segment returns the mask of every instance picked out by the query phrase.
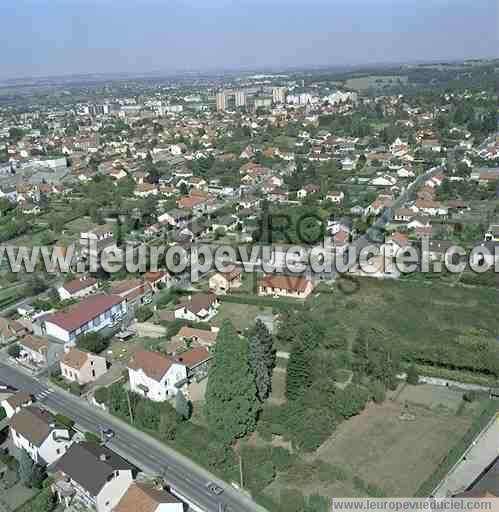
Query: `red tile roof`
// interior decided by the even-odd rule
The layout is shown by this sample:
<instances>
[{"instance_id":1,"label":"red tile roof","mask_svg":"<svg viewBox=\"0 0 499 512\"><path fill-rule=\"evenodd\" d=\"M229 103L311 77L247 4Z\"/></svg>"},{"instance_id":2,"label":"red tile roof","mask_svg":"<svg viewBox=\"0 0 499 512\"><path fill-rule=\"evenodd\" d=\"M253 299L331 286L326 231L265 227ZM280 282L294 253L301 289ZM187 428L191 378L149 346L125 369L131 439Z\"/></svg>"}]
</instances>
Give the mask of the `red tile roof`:
<instances>
[{"instance_id":1,"label":"red tile roof","mask_svg":"<svg viewBox=\"0 0 499 512\"><path fill-rule=\"evenodd\" d=\"M97 279L90 277L83 278L78 278L67 282L62 286L68 293L73 294L85 289L86 288L93 286L98 282Z\"/></svg>"},{"instance_id":2,"label":"red tile roof","mask_svg":"<svg viewBox=\"0 0 499 512\"><path fill-rule=\"evenodd\" d=\"M206 347L196 347L179 354L173 358L176 363L186 366L188 368L192 368L205 361L211 358L211 355Z\"/></svg>"},{"instance_id":3,"label":"red tile roof","mask_svg":"<svg viewBox=\"0 0 499 512\"><path fill-rule=\"evenodd\" d=\"M301 276L268 275L262 278L261 282L261 286L269 288L283 289L291 291L301 292L305 291L309 282L307 279Z\"/></svg>"},{"instance_id":4,"label":"red tile roof","mask_svg":"<svg viewBox=\"0 0 499 512\"><path fill-rule=\"evenodd\" d=\"M91 320L108 310L124 301L122 297L115 295L110 295L98 294L87 298L63 311L58 312L48 316L45 321L51 323L65 330L71 332L86 324Z\"/></svg>"},{"instance_id":5,"label":"red tile roof","mask_svg":"<svg viewBox=\"0 0 499 512\"><path fill-rule=\"evenodd\" d=\"M128 368L136 371L141 369L148 377L158 382L160 382L173 363L171 359L163 356L158 353L149 351L142 350L135 353L130 360L128 364Z\"/></svg>"}]
</instances>

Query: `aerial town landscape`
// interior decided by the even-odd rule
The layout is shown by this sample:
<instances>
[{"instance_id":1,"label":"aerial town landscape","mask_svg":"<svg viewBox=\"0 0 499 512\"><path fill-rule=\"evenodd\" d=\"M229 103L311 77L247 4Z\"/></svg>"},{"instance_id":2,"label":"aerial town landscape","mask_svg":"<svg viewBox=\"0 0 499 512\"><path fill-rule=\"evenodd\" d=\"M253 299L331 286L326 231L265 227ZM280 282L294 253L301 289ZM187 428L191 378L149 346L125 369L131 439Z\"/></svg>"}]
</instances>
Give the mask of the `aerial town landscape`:
<instances>
[{"instance_id":1,"label":"aerial town landscape","mask_svg":"<svg viewBox=\"0 0 499 512\"><path fill-rule=\"evenodd\" d=\"M323 512L334 510L336 498L499 498L499 144L498 105L499 59L486 57L384 64L263 67L218 71L91 73L0 75L0 512Z\"/></svg>"}]
</instances>

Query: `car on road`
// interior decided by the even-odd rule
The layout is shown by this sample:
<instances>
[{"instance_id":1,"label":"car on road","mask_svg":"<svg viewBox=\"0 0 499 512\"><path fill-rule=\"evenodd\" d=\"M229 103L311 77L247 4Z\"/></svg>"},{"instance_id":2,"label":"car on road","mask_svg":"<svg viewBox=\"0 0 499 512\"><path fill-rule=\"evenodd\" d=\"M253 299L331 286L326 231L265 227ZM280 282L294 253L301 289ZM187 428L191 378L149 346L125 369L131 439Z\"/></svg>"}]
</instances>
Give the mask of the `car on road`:
<instances>
[{"instance_id":1,"label":"car on road","mask_svg":"<svg viewBox=\"0 0 499 512\"><path fill-rule=\"evenodd\" d=\"M101 427L101 432L104 439L111 439L115 437L115 433L111 428L107 427Z\"/></svg>"},{"instance_id":2,"label":"car on road","mask_svg":"<svg viewBox=\"0 0 499 512\"><path fill-rule=\"evenodd\" d=\"M222 487L213 482L208 482L206 485L207 488L210 493L216 496L217 496L221 495L224 491Z\"/></svg>"}]
</instances>

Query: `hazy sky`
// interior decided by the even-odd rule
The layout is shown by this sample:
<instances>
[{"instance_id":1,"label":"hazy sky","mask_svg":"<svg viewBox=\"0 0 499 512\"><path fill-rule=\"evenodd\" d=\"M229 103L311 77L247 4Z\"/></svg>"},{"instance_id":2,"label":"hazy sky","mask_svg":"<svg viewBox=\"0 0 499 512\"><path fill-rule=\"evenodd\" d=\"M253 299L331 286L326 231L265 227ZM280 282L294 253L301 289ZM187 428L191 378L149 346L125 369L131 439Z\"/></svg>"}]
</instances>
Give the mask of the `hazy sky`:
<instances>
[{"instance_id":1,"label":"hazy sky","mask_svg":"<svg viewBox=\"0 0 499 512\"><path fill-rule=\"evenodd\" d=\"M287 67L309 65L334 65L499 56L497 0L0 0L0 78L73 73L130 71L134 72L226 68Z\"/></svg>"}]
</instances>

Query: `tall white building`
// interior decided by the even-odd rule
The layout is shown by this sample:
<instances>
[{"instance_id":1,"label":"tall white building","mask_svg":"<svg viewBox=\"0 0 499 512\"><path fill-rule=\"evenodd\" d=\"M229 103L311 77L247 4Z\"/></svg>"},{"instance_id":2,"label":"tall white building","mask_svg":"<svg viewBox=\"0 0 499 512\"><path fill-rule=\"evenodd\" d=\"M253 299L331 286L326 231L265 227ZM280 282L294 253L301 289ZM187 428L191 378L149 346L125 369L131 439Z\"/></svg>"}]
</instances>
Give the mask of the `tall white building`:
<instances>
[{"instance_id":1,"label":"tall white building","mask_svg":"<svg viewBox=\"0 0 499 512\"><path fill-rule=\"evenodd\" d=\"M246 106L246 92L242 90L239 90L235 92L235 104L236 108L238 107L242 107Z\"/></svg>"},{"instance_id":2,"label":"tall white building","mask_svg":"<svg viewBox=\"0 0 499 512\"><path fill-rule=\"evenodd\" d=\"M286 98L287 88L285 87L275 87L272 89L272 93L273 103L276 104L280 104L285 102Z\"/></svg>"},{"instance_id":3,"label":"tall white building","mask_svg":"<svg viewBox=\"0 0 499 512\"><path fill-rule=\"evenodd\" d=\"M226 99L226 95L225 91L221 91L216 94L216 107L217 111L225 111L227 102Z\"/></svg>"}]
</instances>

